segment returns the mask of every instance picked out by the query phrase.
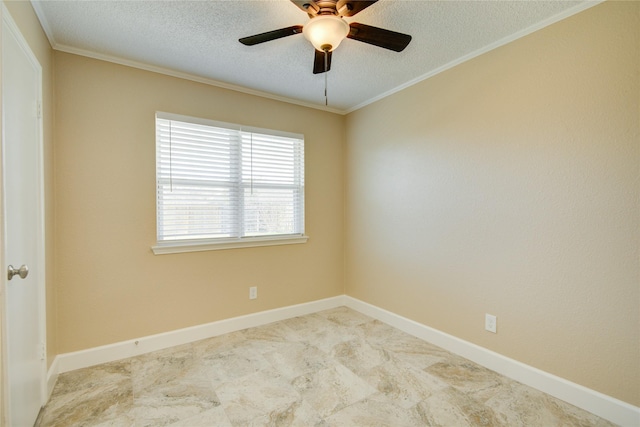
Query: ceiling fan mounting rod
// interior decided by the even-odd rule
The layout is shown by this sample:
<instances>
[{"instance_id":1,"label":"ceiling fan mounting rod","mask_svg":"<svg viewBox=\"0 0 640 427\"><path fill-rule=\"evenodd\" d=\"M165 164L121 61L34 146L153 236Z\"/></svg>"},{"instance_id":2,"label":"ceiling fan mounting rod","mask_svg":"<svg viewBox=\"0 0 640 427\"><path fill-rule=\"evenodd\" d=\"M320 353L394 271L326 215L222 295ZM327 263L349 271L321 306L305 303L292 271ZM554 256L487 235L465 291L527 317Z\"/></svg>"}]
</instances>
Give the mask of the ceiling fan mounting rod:
<instances>
[{"instance_id":1,"label":"ceiling fan mounting rod","mask_svg":"<svg viewBox=\"0 0 640 427\"><path fill-rule=\"evenodd\" d=\"M304 4L304 8L308 11L309 16L312 17L320 15L329 15L342 16L346 12L354 9L351 3L344 2L338 10L338 0L315 0Z\"/></svg>"},{"instance_id":2,"label":"ceiling fan mounting rod","mask_svg":"<svg viewBox=\"0 0 640 427\"><path fill-rule=\"evenodd\" d=\"M338 15L337 6L336 8L337 2L337 0L320 0L315 3L318 5L319 9L318 15Z\"/></svg>"}]
</instances>

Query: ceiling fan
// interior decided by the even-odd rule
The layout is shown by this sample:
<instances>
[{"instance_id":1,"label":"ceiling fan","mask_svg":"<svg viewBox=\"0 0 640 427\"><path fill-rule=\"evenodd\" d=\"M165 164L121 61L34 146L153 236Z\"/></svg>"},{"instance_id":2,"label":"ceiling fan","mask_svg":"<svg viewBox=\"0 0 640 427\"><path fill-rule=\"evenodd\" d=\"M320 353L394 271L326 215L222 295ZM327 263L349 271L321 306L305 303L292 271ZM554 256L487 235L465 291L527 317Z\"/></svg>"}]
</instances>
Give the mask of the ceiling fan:
<instances>
[{"instance_id":1,"label":"ceiling fan","mask_svg":"<svg viewBox=\"0 0 640 427\"><path fill-rule=\"evenodd\" d=\"M348 38L380 47L398 52L404 50L411 40L412 36L380 28L358 23L348 23L342 18L353 16L375 3L378 0L290 0L311 18L305 26L297 25L246 37L239 39L242 44L250 46L301 33L313 44L315 51L313 74L324 73L330 70L332 51L336 49L344 38Z\"/></svg>"}]
</instances>

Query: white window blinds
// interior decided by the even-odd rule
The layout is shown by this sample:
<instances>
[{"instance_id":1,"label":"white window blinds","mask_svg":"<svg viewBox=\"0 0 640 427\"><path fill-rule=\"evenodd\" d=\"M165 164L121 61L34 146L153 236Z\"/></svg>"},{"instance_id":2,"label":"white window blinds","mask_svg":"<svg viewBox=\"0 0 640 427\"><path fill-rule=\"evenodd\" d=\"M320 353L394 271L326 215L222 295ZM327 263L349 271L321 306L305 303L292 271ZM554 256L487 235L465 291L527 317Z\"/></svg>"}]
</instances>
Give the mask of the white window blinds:
<instances>
[{"instance_id":1,"label":"white window blinds","mask_svg":"<svg viewBox=\"0 0 640 427\"><path fill-rule=\"evenodd\" d=\"M158 242L185 240L209 241L277 236L304 235L304 141L301 135L251 128L241 128L235 125L162 113L156 113L157 234Z\"/></svg>"}]
</instances>

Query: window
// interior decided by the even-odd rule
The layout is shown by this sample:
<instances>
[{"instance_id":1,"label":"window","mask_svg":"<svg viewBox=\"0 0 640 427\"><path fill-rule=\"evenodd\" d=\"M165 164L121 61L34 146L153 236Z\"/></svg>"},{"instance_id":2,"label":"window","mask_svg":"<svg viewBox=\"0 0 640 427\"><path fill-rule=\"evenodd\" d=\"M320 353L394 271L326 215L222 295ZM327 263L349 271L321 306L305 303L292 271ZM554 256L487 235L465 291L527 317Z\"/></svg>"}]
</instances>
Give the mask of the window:
<instances>
[{"instance_id":1,"label":"window","mask_svg":"<svg viewBox=\"0 0 640 427\"><path fill-rule=\"evenodd\" d=\"M164 113L156 113L157 245L153 247L155 254L280 244L303 243L308 239L304 234L304 140L302 135L254 128Z\"/></svg>"}]
</instances>

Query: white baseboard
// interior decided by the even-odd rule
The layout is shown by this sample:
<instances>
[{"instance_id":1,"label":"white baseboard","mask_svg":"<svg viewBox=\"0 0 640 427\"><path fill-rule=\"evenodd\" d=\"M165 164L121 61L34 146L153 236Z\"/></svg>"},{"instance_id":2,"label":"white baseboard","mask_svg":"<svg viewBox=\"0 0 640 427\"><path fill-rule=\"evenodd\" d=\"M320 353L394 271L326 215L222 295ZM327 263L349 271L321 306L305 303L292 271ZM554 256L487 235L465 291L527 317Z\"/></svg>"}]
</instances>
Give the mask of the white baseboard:
<instances>
[{"instance_id":1,"label":"white baseboard","mask_svg":"<svg viewBox=\"0 0 640 427\"><path fill-rule=\"evenodd\" d=\"M454 353L510 378L532 387L619 425L633 427L640 426L640 408L535 368L456 337L351 297L345 295L345 302L346 306L410 334Z\"/></svg>"},{"instance_id":2,"label":"white baseboard","mask_svg":"<svg viewBox=\"0 0 640 427\"><path fill-rule=\"evenodd\" d=\"M640 408L611 397L530 366L401 316L351 297L343 295L326 299L251 314L187 328L56 356L48 372L47 381L48 392L51 393L58 374L103 363L119 360L240 330L342 306L346 306L477 363L487 368L581 408L621 426L640 427Z\"/></svg>"},{"instance_id":3,"label":"white baseboard","mask_svg":"<svg viewBox=\"0 0 640 427\"><path fill-rule=\"evenodd\" d=\"M57 374L91 366L123 359L208 338L248 328L262 325L344 305L344 295L325 299L251 314L227 319L168 332L111 344L56 356L49 371L51 379L56 378Z\"/></svg>"},{"instance_id":4,"label":"white baseboard","mask_svg":"<svg viewBox=\"0 0 640 427\"><path fill-rule=\"evenodd\" d=\"M46 402L50 397L52 392L59 375L59 359L57 355L53 361L47 372L46 385Z\"/></svg>"}]
</instances>

